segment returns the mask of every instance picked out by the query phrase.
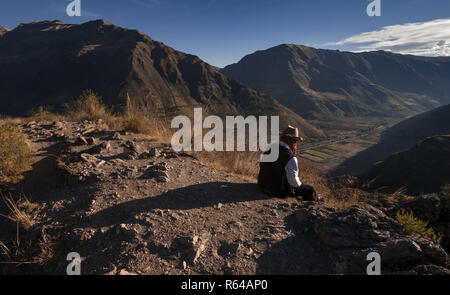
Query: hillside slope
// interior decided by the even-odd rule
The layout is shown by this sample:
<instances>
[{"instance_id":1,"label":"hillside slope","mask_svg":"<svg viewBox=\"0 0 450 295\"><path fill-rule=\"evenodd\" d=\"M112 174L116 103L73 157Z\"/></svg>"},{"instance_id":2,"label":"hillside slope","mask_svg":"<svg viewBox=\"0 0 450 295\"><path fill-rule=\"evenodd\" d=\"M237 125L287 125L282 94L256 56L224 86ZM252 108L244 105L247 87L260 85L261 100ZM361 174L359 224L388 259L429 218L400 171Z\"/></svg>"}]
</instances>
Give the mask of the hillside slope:
<instances>
[{"instance_id":1,"label":"hillside slope","mask_svg":"<svg viewBox=\"0 0 450 295\"><path fill-rule=\"evenodd\" d=\"M59 21L42 21L20 25L0 38L0 108L5 114L22 115L32 109L44 104L59 110L63 104L76 99L84 89L91 89L103 96L104 102L120 110L125 104L127 92L139 107L155 115L165 115L169 117L178 114L191 114L195 106L202 106L205 114L232 115L279 115L282 125L289 123L300 127L306 137L321 137L322 133L293 112L266 95L254 91L223 75L197 57L174 50L138 31L125 29L102 20L97 20L78 25L65 24Z\"/></svg>"},{"instance_id":2,"label":"hillside slope","mask_svg":"<svg viewBox=\"0 0 450 295\"><path fill-rule=\"evenodd\" d=\"M337 117L360 116L383 116L402 117L424 111L450 101L450 86L448 82L450 78L450 58L429 58L394 54L381 51L377 52L355 53L326 50L291 44L284 44L266 50L262 50L246 56L237 63L228 66L220 71L226 75L243 83L249 87L266 93L305 118L312 119L325 119Z\"/></svg>"},{"instance_id":3,"label":"hillside slope","mask_svg":"<svg viewBox=\"0 0 450 295\"><path fill-rule=\"evenodd\" d=\"M149 275L291 273L325 273L331 270L325 254L320 249L320 244L304 233L301 238L290 239L293 235L289 227L284 226L285 217L294 213L300 202L295 200L283 200L271 198L260 192L255 183L250 183L239 177L202 165L196 158L185 153L174 152L171 147L157 142L148 136L125 132L106 131L96 122L75 123L62 121L53 123L47 122L34 122L19 125L20 130L25 134L36 157L32 168L12 192L23 192L35 204L31 213L35 225L26 232L21 231L21 244L39 241L43 227L50 241L56 240L50 261L43 266L36 265L8 266L5 273L50 274L65 274L66 265L61 265L71 248L83 256L82 274L123 274L129 272ZM13 250L11 242L15 237L16 225L0 215L0 241L4 241ZM281 242L286 253L274 263L273 257L278 254L270 249ZM80 144L79 136L92 140L91 144ZM8 214L6 206L0 201L0 214ZM300 255L301 265L291 260L296 255ZM286 263L281 269L279 264L281 258ZM7 259L1 250L0 261ZM301 240L305 246L294 247ZM27 249L22 246L21 253Z\"/></svg>"},{"instance_id":4,"label":"hillside slope","mask_svg":"<svg viewBox=\"0 0 450 295\"><path fill-rule=\"evenodd\" d=\"M1 26L0 27L0 37L9 31L9 30Z\"/></svg>"},{"instance_id":5,"label":"hillside slope","mask_svg":"<svg viewBox=\"0 0 450 295\"><path fill-rule=\"evenodd\" d=\"M367 172L361 175L361 181L369 183L369 189L383 189L381 190L392 192L404 186L409 194L434 193L440 192L442 186L446 184L450 184L450 135L446 135L427 138L410 149L392 155L382 162L378 163Z\"/></svg>"},{"instance_id":6,"label":"hillside slope","mask_svg":"<svg viewBox=\"0 0 450 295\"><path fill-rule=\"evenodd\" d=\"M384 131L379 142L375 145L357 154L343 163L336 169L335 173L347 173L355 175L361 173L370 168L372 164L385 159L392 154L412 147L420 141L432 136L450 134L450 105L446 105L422 114L414 116L399 123Z\"/></svg>"},{"instance_id":7,"label":"hillside slope","mask_svg":"<svg viewBox=\"0 0 450 295\"><path fill-rule=\"evenodd\" d=\"M375 208L377 201L372 205L361 203L342 211L329 207L325 203L303 202L298 198L271 198L260 191L257 185L241 178L203 165L192 155L174 152L171 148L145 135L104 129L101 122L38 121L17 124L18 129L25 135L35 156L32 168L20 183L11 187L8 194L22 214L18 224L4 216L16 216L8 210L8 203L0 202L0 241L6 245L0 252L0 262L25 262L19 265L7 263L2 265L2 274L66 274L68 252L78 252L82 258L81 274L96 274L194 275L255 274L297 275L302 274L366 274L367 253L377 251L383 258L383 273L436 274L449 274L448 255L436 241L406 232L402 226L387 213L394 204L383 202L387 207L382 210ZM441 216L446 211L439 206L430 215Z\"/></svg>"}]
</instances>

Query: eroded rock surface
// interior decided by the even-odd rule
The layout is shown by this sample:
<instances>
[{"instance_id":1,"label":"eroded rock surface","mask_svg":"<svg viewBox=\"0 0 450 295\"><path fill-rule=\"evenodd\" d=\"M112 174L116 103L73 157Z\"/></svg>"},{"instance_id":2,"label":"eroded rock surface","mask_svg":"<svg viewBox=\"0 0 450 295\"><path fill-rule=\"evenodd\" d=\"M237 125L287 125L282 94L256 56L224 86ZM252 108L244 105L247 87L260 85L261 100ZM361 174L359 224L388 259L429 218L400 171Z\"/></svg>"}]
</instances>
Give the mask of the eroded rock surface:
<instances>
[{"instance_id":1,"label":"eroded rock surface","mask_svg":"<svg viewBox=\"0 0 450 295\"><path fill-rule=\"evenodd\" d=\"M437 242L416 234L409 233L395 220L379 209L367 204L359 204L343 211L336 212L332 209L317 205L307 204L296 213L297 222L309 228L325 246L329 251L330 257L333 261L336 273L365 273L368 263L366 258L369 253L376 252L381 256L382 269L386 272L391 273L397 271L408 271L419 265L431 265L443 267L448 267L448 257L446 252Z\"/></svg>"}]
</instances>

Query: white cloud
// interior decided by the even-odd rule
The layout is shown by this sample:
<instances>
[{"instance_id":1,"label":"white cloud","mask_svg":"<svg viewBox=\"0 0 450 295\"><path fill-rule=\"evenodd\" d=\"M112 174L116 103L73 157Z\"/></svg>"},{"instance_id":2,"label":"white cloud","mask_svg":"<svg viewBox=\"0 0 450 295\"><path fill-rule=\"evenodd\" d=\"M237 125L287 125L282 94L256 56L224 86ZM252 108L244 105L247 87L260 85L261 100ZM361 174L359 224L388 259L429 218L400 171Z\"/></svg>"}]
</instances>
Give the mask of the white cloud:
<instances>
[{"instance_id":1,"label":"white cloud","mask_svg":"<svg viewBox=\"0 0 450 295\"><path fill-rule=\"evenodd\" d=\"M437 19L432 21L416 23L409 23L401 25L397 25L387 26L378 31L367 32L356 35L350 37L335 43L331 43L325 44L335 46L353 44L360 44L355 51L373 51L380 50L391 51L397 53L430 56L450 56L450 18L446 19Z\"/></svg>"}]
</instances>

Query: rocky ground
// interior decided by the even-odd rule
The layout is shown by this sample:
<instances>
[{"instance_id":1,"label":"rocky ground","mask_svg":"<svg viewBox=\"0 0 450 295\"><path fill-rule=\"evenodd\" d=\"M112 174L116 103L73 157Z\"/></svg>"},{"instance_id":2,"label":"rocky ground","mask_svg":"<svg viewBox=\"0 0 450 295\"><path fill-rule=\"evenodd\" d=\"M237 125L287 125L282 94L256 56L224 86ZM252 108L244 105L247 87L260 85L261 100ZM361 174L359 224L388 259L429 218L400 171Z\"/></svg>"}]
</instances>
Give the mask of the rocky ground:
<instances>
[{"instance_id":1,"label":"rocky ground","mask_svg":"<svg viewBox=\"0 0 450 295\"><path fill-rule=\"evenodd\" d=\"M51 243L51 259L43 265L28 264L17 267L9 264L0 267L4 274L23 273L40 273L65 274L67 265L66 257L69 252L78 252L82 256L82 274L313 274L364 273L368 263L365 255L372 251L380 252L386 273L401 273L416 274L433 273L450 274L447 254L439 244L423 237L409 234L392 218L393 207L379 209L367 204L362 204L340 212L320 204L314 204L295 199L273 199L261 194L255 184L202 165L195 157L185 153L176 153L167 145L156 142L144 135L122 132L107 131L101 122L74 123L61 121L56 123L34 122L19 125L19 129L25 134L36 157L36 161L21 183L9 191L14 197L24 192L35 205L30 208L35 223L30 230L20 232L21 244L41 245L45 242ZM16 226L3 218L0 239L10 245L17 235ZM444 212L438 196L438 215Z\"/></svg>"}]
</instances>

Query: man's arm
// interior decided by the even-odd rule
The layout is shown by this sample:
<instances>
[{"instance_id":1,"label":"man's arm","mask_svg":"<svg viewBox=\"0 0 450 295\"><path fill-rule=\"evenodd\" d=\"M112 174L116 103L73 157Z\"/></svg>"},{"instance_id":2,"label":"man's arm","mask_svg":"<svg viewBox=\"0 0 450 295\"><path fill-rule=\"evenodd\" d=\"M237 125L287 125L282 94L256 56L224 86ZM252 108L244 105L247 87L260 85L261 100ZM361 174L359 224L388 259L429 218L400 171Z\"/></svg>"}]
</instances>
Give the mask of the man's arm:
<instances>
[{"instance_id":1,"label":"man's arm","mask_svg":"<svg viewBox=\"0 0 450 295\"><path fill-rule=\"evenodd\" d=\"M299 178L298 171L298 161L296 157L291 158L285 167L285 170L288 182L290 186L296 188L296 187L300 187L302 183L301 182Z\"/></svg>"}]
</instances>

